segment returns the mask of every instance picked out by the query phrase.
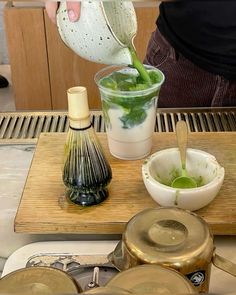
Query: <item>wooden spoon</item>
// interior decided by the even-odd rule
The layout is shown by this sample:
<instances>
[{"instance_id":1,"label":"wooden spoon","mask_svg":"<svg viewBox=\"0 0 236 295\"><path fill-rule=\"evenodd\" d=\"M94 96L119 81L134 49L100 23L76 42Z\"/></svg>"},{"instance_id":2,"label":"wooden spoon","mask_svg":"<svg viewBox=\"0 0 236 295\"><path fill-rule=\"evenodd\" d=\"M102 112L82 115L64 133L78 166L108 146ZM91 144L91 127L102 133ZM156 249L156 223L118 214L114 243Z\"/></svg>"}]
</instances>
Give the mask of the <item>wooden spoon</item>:
<instances>
[{"instance_id":1,"label":"wooden spoon","mask_svg":"<svg viewBox=\"0 0 236 295\"><path fill-rule=\"evenodd\" d=\"M188 131L187 126L185 121L178 121L176 125L176 132L178 145L180 153L181 162L182 170L182 175L178 177L173 180L171 186L174 188L195 188L198 186L197 185L196 181L192 178L187 176L186 167L186 153L187 145Z\"/></svg>"}]
</instances>

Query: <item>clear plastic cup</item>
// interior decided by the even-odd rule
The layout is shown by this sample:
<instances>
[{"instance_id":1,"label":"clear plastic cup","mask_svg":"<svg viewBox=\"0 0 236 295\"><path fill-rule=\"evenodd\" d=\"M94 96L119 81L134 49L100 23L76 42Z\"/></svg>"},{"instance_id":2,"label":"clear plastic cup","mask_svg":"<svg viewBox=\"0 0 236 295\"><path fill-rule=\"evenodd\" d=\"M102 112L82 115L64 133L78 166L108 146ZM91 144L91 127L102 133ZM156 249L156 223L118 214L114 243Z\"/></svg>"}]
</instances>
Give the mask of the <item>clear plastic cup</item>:
<instances>
[{"instance_id":1,"label":"clear plastic cup","mask_svg":"<svg viewBox=\"0 0 236 295\"><path fill-rule=\"evenodd\" d=\"M128 74L136 77L138 74L137 70L129 67L111 66L105 68L99 71L95 76L95 81L99 88L101 98L103 115L104 117L109 149L112 155L118 158L126 160L132 160L144 158L150 153L152 146L152 141L154 130L156 115L158 95L161 86L164 81L164 74L159 70L151 66L144 66L149 71L153 71L158 77L158 82L149 86L146 89L132 90L132 84L129 88L129 83L122 81L122 74ZM114 72L121 73L121 77L118 83L120 86L123 82L122 90L116 89L109 79L105 82L104 78L108 78ZM127 90L123 90L127 87Z\"/></svg>"}]
</instances>

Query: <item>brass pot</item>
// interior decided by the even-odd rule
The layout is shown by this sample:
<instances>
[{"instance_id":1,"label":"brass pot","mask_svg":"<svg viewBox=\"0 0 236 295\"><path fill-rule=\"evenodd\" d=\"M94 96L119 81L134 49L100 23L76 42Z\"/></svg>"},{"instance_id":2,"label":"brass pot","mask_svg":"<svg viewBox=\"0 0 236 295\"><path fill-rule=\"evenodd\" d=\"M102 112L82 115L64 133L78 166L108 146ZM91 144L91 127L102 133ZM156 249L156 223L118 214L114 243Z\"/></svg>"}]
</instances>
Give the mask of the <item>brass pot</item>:
<instances>
[{"instance_id":1,"label":"brass pot","mask_svg":"<svg viewBox=\"0 0 236 295\"><path fill-rule=\"evenodd\" d=\"M36 294L42 295L51 294L76 294L82 292L81 288L74 279L65 272L61 270L55 268L47 267L43 267L32 267L19 269L8 274L0 279L0 292L7 294L12 294L10 293L19 294L29 295Z\"/></svg>"},{"instance_id":2,"label":"brass pot","mask_svg":"<svg viewBox=\"0 0 236 295\"><path fill-rule=\"evenodd\" d=\"M112 262L114 266L120 270L125 270L141 264L155 264L174 269L178 271L189 279L197 292L208 292L209 288L210 276L212 262L216 266L236 276L236 265L215 254L215 247L213 241L213 236L206 222L199 216L192 212L176 208L155 208L143 210L132 218L127 224L121 240L118 244L113 252L108 255L108 259Z\"/></svg>"},{"instance_id":3,"label":"brass pot","mask_svg":"<svg viewBox=\"0 0 236 295\"><path fill-rule=\"evenodd\" d=\"M104 287L98 287L87 291L83 293L80 294L82 295L89 294L93 295L91 294L109 295L122 295L133 294L129 291L119 287L106 286Z\"/></svg>"},{"instance_id":4,"label":"brass pot","mask_svg":"<svg viewBox=\"0 0 236 295\"><path fill-rule=\"evenodd\" d=\"M195 290L191 283L180 273L172 269L164 267L157 265L148 264L137 266L121 272L115 276L107 283L107 287L121 287L129 291L133 294L150 294L148 295L157 294L196 294Z\"/></svg>"}]
</instances>

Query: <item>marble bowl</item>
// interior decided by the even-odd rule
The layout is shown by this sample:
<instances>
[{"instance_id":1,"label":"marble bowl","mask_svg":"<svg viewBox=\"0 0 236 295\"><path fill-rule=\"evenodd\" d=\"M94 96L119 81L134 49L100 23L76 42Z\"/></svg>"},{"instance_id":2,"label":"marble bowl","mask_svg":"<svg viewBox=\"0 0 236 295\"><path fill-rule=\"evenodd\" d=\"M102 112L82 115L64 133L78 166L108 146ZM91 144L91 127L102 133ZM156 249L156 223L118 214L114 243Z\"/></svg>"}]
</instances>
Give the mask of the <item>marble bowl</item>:
<instances>
[{"instance_id":1,"label":"marble bowl","mask_svg":"<svg viewBox=\"0 0 236 295\"><path fill-rule=\"evenodd\" d=\"M59 33L65 44L69 47L77 54L83 58L94 62L106 64L126 64L124 65L132 64L132 60L127 43L132 42L137 32L137 22L135 10L132 1L81 1L81 14L79 20L73 23L69 20L66 8L66 3L64 0L60 5L57 15L57 24Z\"/></svg>"},{"instance_id":2,"label":"marble bowl","mask_svg":"<svg viewBox=\"0 0 236 295\"><path fill-rule=\"evenodd\" d=\"M198 187L189 189L172 188L171 183L176 177L181 176L181 162L178 148L171 148L156 152L146 159L142 166L142 177L147 190L153 199L161 206L172 206L192 211L197 210L209 204L217 195L223 183L225 171L223 167L219 164L214 156L206 152L200 150L188 148L186 154L186 168L188 176L192 177L196 180Z\"/></svg>"}]
</instances>

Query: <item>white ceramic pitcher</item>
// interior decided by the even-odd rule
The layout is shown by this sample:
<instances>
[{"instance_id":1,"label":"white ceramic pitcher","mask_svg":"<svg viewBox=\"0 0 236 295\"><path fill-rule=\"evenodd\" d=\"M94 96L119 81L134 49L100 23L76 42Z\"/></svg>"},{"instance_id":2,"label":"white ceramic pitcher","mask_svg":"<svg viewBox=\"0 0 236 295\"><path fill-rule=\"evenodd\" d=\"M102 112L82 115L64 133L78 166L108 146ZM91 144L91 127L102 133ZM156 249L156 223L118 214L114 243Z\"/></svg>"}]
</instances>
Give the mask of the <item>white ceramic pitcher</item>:
<instances>
[{"instance_id":1,"label":"white ceramic pitcher","mask_svg":"<svg viewBox=\"0 0 236 295\"><path fill-rule=\"evenodd\" d=\"M71 22L68 17L66 9L66 1L61 2L57 15L57 23L59 32L62 39L68 47L70 47L75 53L88 60L99 63L108 64L114 64L118 65L125 64L132 64L132 59L128 48L129 44L133 44L133 40L137 32L137 22L135 10L132 1L114 0L116 1L91 1L85 0L81 2L81 12L80 19L76 22Z\"/></svg>"}]
</instances>

